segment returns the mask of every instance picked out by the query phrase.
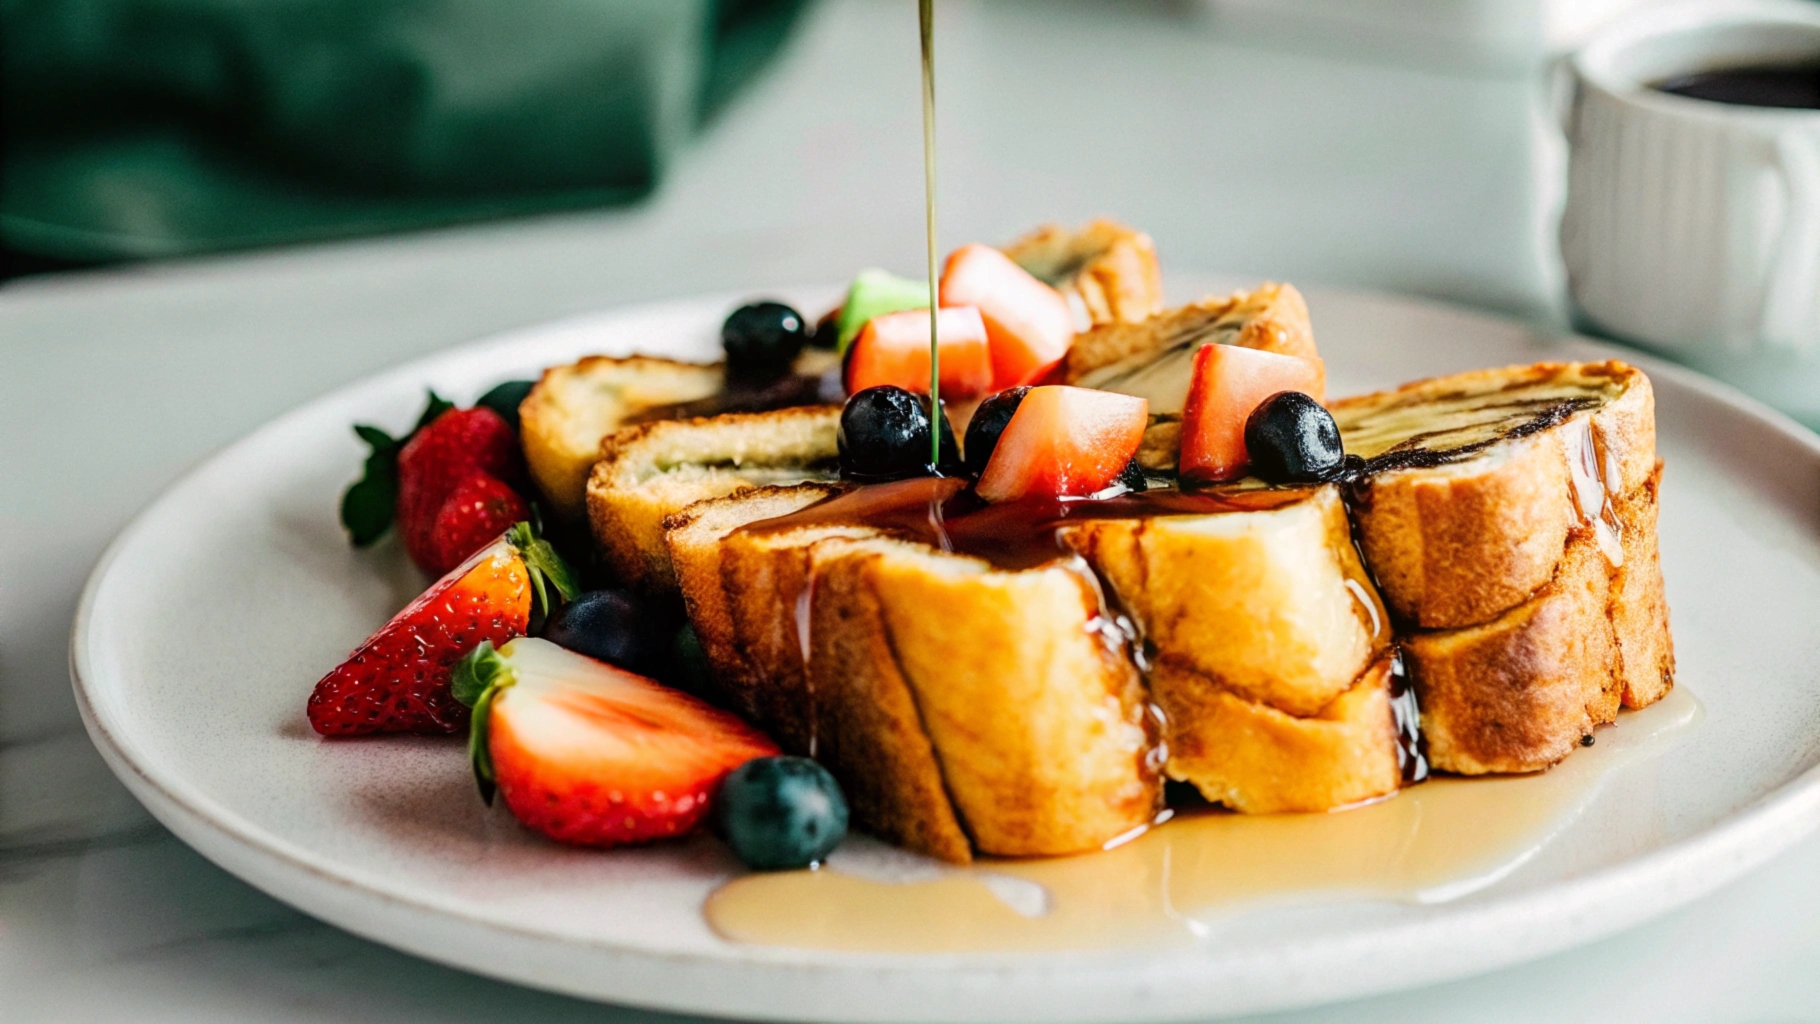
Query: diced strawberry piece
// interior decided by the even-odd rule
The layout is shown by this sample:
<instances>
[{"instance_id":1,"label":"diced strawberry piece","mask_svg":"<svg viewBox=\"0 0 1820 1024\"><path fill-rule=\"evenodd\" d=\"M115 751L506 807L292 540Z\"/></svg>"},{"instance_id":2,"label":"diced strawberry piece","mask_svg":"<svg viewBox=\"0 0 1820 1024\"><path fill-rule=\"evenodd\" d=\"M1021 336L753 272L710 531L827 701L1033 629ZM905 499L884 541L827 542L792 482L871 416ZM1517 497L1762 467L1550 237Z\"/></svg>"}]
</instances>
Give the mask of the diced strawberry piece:
<instances>
[{"instance_id":1,"label":"diced strawberry piece","mask_svg":"<svg viewBox=\"0 0 1820 1024\"><path fill-rule=\"evenodd\" d=\"M849 394L880 385L895 385L924 395L930 392L930 314L926 308L879 315L869 320L853 344L847 365L846 383ZM987 331L978 311L969 307L940 309L937 315L937 336L940 347L941 392L944 400L973 397L984 393L992 383L992 370Z\"/></svg>"},{"instance_id":2,"label":"diced strawberry piece","mask_svg":"<svg viewBox=\"0 0 1820 1024\"><path fill-rule=\"evenodd\" d=\"M1299 357L1220 344L1203 345L1195 354L1189 392L1184 408L1179 471L1182 481L1201 483L1216 482L1243 477L1249 462L1244 439L1245 423L1252 412L1269 397L1285 390L1306 393L1319 402L1324 399L1324 364L1317 358Z\"/></svg>"},{"instance_id":3,"label":"diced strawberry piece","mask_svg":"<svg viewBox=\"0 0 1820 1024\"><path fill-rule=\"evenodd\" d=\"M1104 489L1115 481L1137 451L1148 423L1148 404L1146 399L1103 391L1059 385L1037 387L1028 392L1006 426L976 486L981 498L996 502L1026 497L1086 496Z\"/></svg>"},{"instance_id":4,"label":"diced strawberry piece","mask_svg":"<svg viewBox=\"0 0 1820 1024\"><path fill-rule=\"evenodd\" d=\"M938 289L942 306L975 306L981 313L990 341L993 366L992 391L1033 383L1064 357L1075 336L1074 315L1060 293L990 246L971 244L955 250L947 259Z\"/></svg>"},{"instance_id":5,"label":"diced strawberry piece","mask_svg":"<svg viewBox=\"0 0 1820 1024\"><path fill-rule=\"evenodd\" d=\"M553 604L552 588L565 599L576 593L571 575L547 541L535 538L528 525L520 524L437 581L365 641L347 659L316 683L306 710L312 726L319 734L339 736L397 732L445 735L463 730L469 711L452 696L449 684L452 667L484 641L501 644L528 631L534 606Z\"/></svg>"},{"instance_id":6,"label":"diced strawberry piece","mask_svg":"<svg viewBox=\"0 0 1820 1024\"><path fill-rule=\"evenodd\" d=\"M415 564L434 575L446 569L432 540L437 515L450 494L471 475L481 471L510 485L523 479L522 456L517 434L502 416L487 407L449 410L417 432L398 454L397 521L403 543Z\"/></svg>"},{"instance_id":7,"label":"diced strawberry piece","mask_svg":"<svg viewBox=\"0 0 1820 1024\"><path fill-rule=\"evenodd\" d=\"M560 842L604 847L662 839L687 833L702 820L723 777L747 761L779 753L775 744L735 716L654 681L535 638L519 638L496 652L479 651L469 665L493 657L500 663L480 670L487 682L474 699L486 712L475 717L487 760L476 764L484 787L493 783L519 822Z\"/></svg>"},{"instance_id":8,"label":"diced strawberry piece","mask_svg":"<svg viewBox=\"0 0 1820 1024\"><path fill-rule=\"evenodd\" d=\"M432 572L446 572L495 540L515 523L529 518L529 506L519 494L503 482L484 472L476 472L456 486L444 502L433 522L430 538L432 564L426 567Z\"/></svg>"}]
</instances>

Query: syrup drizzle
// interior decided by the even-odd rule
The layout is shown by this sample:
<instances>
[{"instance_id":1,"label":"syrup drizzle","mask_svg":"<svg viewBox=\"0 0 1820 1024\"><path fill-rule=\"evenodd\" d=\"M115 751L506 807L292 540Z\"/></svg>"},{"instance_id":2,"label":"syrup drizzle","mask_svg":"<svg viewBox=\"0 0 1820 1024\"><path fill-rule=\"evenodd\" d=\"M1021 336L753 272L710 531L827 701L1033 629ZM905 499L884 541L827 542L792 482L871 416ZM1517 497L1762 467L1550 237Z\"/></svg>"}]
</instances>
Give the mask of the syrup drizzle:
<instances>
[{"instance_id":1,"label":"syrup drizzle","mask_svg":"<svg viewBox=\"0 0 1820 1024\"><path fill-rule=\"evenodd\" d=\"M921 55L923 135L927 264L930 295L930 409L941 410L940 389L940 352L937 323L939 302L937 264L936 180L933 0L919 0L919 23ZM941 465L941 430L931 431L931 466Z\"/></svg>"},{"instance_id":2,"label":"syrup drizzle","mask_svg":"<svg viewBox=\"0 0 1820 1024\"><path fill-rule=\"evenodd\" d=\"M794 612L798 641L802 658L802 666L809 732L807 744L807 756L814 759L818 752L818 716L815 703L814 676L810 668L812 645L812 613L816 576L812 562L807 571L804 584L794 603Z\"/></svg>"},{"instance_id":3,"label":"syrup drizzle","mask_svg":"<svg viewBox=\"0 0 1820 1024\"><path fill-rule=\"evenodd\" d=\"M1409 675L1401 651L1393 652L1391 667L1391 706L1397 734L1397 748L1399 768L1405 786L1425 781L1429 776L1429 766L1425 754L1425 741L1420 730L1420 709L1415 688Z\"/></svg>"},{"instance_id":4,"label":"syrup drizzle","mask_svg":"<svg viewBox=\"0 0 1820 1024\"><path fill-rule=\"evenodd\" d=\"M1234 512L1275 510L1305 499L1311 490L1300 488L1205 491L1187 491L1159 488L1096 499L1037 498L994 504L981 500L962 478L918 477L906 480L858 487L785 516L750 524L740 529L757 534L776 534L806 527L835 526L866 526L900 539L920 541L945 551L979 558L1003 570L1031 569L1074 555L1065 542L1068 525L1092 520L1207 515Z\"/></svg>"},{"instance_id":5,"label":"syrup drizzle","mask_svg":"<svg viewBox=\"0 0 1820 1024\"><path fill-rule=\"evenodd\" d=\"M1182 948L1210 941L1243 942L1250 921L1272 928L1270 909L1288 903L1375 907L1380 915L1464 897L1501 881L1563 835L1622 767L1657 756L1687 736L1704 712L1686 687L1679 686L1650 708L1624 712L1613 731L1545 773L1475 779L1440 778L1344 813L1249 815L1179 809L1168 827L1125 836L1109 851L1086 856L981 863L963 868L937 864L863 837L851 838L820 871L754 873L732 878L708 897L703 910L713 931L732 942L859 953L940 953Z\"/></svg>"},{"instance_id":6,"label":"syrup drizzle","mask_svg":"<svg viewBox=\"0 0 1820 1024\"><path fill-rule=\"evenodd\" d=\"M765 536L821 527L862 526L902 540L920 542L946 552L976 557L1002 570L1025 570L1054 564L1077 576L1098 607L1085 626L1101 643L1109 659L1130 666L1141 701L1127 701L1146 737L1140 765L1147 778L1161 778L1169 756L1166 710L1148 698L1153 651L1140 619L1129 611L1111 582L1067 542L1071 526L1087 521L1270 511L1308 499L1312 488L1230 488L1189 492L1162 486L1090 499L1039 498L996 504L983 502L961 478L918 477L896 482L858 486L793 513L743 526L740 531ZM1422 754L1416 696L1395 661L1392 699L1398 738L1398 756L1405 784L1426 779L1428 766ZM1355 553L1345 584L1376 647L1388 643L1388 622L1362 581L1350 573L1366 571ZM807 636L812 604L813 574L796 601L797 626L803 645L805 675L810 675ZM1172 812L1166 806L1159 817L1140 831L1165 821Z\"/></svg>"},{"instance_id":7,"label":"syrup drizzle","mask_svg":"<svg viewBox=\"0 0 1820 1024\"><path fill-rule=\"evenodd\" d=\"M1583 524L1591 528L1601 551L1613 568L1623 566L1622 529L1613 504L1614 481L1620 478L1621 470L1605 443L1603 433L1589 416L1578 421L1569 436L1568 462L1574 500Z\"/></svg>"}]
</instances>

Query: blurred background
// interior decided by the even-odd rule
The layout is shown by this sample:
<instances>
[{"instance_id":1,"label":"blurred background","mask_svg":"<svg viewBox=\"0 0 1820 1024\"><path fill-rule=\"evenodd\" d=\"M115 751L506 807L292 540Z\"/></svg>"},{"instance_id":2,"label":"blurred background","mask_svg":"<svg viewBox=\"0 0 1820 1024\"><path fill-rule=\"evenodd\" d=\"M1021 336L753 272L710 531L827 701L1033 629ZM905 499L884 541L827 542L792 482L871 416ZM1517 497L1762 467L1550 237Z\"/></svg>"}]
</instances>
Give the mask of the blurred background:
<instances>
[{"instance_id":1,"label":"blurred background","mask_svg":"<svg viewBox=\"0 0 1820 1024\"><path fill-rule=\"evenodd\" d=\"M755 252L781 277L837 280L862 262L917 267L921 197L914 4L909 0L391 0L4 0L5 139L0 227L6 276L401 232L563 211L608 210L572 221L688 258L693 287L752 285L711 267L743 268ZM1549 58L1642 0L944 0L938 6L943 239L1004 240L1041 221L1113 214L1155 234L1167 266L1395 288L1543 318L1560 313L1552 231L1562 165L1543 70ZM665 259L617 269L664 293Z\"/></svg>"}]
</instances>

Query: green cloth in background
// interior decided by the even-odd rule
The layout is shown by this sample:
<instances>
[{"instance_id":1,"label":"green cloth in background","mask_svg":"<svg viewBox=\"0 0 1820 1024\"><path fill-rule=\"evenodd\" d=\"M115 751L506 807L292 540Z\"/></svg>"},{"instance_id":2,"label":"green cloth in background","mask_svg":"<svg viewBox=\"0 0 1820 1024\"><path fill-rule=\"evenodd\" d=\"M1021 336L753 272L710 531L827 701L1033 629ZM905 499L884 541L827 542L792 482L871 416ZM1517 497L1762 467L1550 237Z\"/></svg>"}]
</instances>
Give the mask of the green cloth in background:
<instances>
[{"instance_id":1,"label":"green cloth in background","mask_svg":"<svg viewBox=\"0 0 1820 1024\"><path fill-rule=\"evenodd\" d=\"M58 259L85 261L164 256L398 230L517 213L629 201L651 190L676 150L779 45L804 0L0 0L5 107L0 236L12 250Z\"/></svg>"}]
</instances>

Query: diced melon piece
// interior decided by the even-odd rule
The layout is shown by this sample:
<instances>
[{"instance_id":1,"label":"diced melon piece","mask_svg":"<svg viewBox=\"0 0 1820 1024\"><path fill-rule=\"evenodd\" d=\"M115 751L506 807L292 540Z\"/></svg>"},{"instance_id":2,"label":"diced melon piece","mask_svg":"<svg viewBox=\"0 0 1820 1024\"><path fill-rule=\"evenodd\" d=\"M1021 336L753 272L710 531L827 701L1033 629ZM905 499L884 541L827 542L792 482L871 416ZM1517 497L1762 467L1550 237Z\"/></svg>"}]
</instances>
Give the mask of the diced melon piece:
<instances>
[{"instance_id":1,"label":"diced melon piece","mask_svg":"<svg viewBox=\"0 0 1820 1024\"><path fill-rule=\"evenodd\" d=\"M859 272L852 283L837 314L837 348L843 355L868 321L877 316L909 309L927 309L931 303L929 287L926 282L902 278L880 269L867 269Z\"/></svg>"}]
</instances>

